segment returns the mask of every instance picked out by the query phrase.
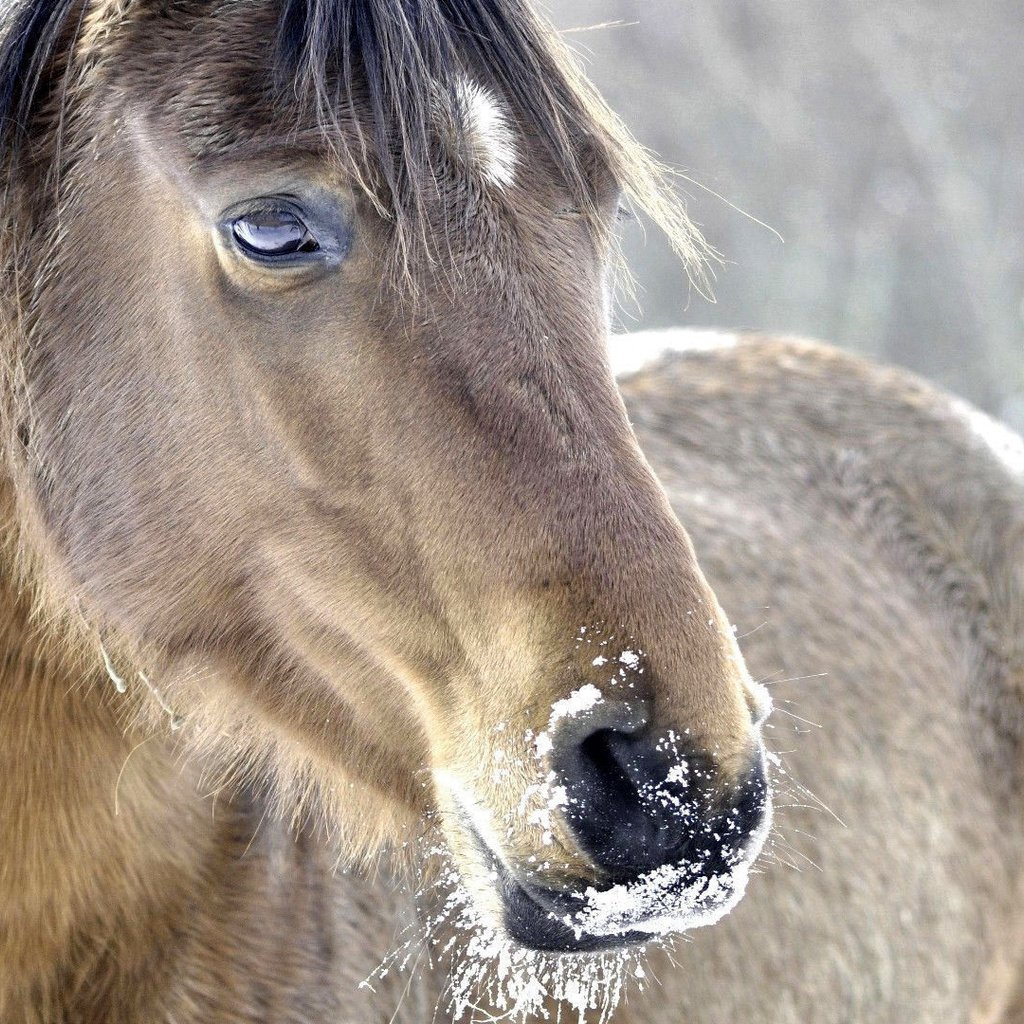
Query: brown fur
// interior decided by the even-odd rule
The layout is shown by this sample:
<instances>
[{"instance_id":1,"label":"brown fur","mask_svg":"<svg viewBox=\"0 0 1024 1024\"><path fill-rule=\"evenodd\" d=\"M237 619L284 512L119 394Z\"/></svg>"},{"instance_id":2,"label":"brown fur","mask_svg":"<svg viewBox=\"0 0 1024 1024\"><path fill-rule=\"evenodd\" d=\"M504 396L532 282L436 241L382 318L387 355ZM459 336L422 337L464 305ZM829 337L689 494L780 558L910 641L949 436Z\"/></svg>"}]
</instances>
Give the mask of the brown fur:
<instances>
[{"instance_id":1,"label":"brown fur","mask_svg":"<svg viewBox=\"0 0 1024 1024\"><path fill-rule=\"evenodd\" d=\"M25 134L8 153L5 325L5 678L1 689L0 1020L23 1024L87 1022L382 1021L431 1020L444 979L427 965L359 987L418 911L401 882L401 859L418 866L424 820L434 820L460 871L485 908L496 899L446 780L456 779L507 832L503 855L551 885L582 888L601 879L560 819L549 847L518 807L537 774L521 736L545 728L552 703L598 675L575 636L584 624L618 650L639 646L657 725L687 731L726 792L750 762L759 702L719 603L633 434L607 364L604 292L617 179L664 212L645 162L554 55L550 66L602 145L585 147L571 130L559 146L520 145L515 184L487 189L443 145L430 151L412 215L378 174L356 93L324 136L321 105L278 106L257 53L275 25L276 7L90 3L62 26ZM777 608L777 630L749 638L757 672L831 672L800 706L826 726L792 756L792 769L853 825L842 833L816 820L830 862L818 877L769 871L731 920L685 948L670 992L630 1002L622 1021L803 1021L825 1005L841 1020L959 1020L987 999L997 1021L1015 976L1017 852L1015 779L1020 677L1020 490L968 442L941 399L913 384L815 349L756 347L635 379L633 417L682 518L699 532L704 561L741 624ZM353 252L338 271L316 279L259 270L215 241L218 212L243 198L281 190L330 196L354 228ZM767 983L784 941L792 961L816 972L781 995ZM446 240L428 251L403 245L402 223ZM385 844L407 851L377 877L366 867ZM781 835L802 850L805 821L797 809ZM506 96L517 129L529 140L530 111ZM503 735L512 743L509 773L492 771ZM586 175L593 209L578 209L574 174Z\"/></svg>"},{"instance_id":2,"label":"brown fur","mask_svg":"<svg viewBox=\"0 0 1024 1024\"><path fill-rule=\"evenodd\" d=\"M820 729L776 716L772 746L788 751L778 834L771 862L732 917L677 949L674 966L648 964L664 986L629 1001L615 1021L711 1024L729 1021L1002 1021L1019 975L1020 799L1016 792L1017 687L1020 683L1021 489L971 437L944 399L909 379L812 347L756 342L734 352L679 358L628 382L626 391L645 448L694 530L715 584L732 606L754 671L769 678L808 677L774 684L776 700ZM41 765L49 802L83 819L65 831L68 848L36 855L46 877L19 880L2 904L9 915L13 890L30 902L66 888L50 905L64 916L61 959L40 952L46 936L5 921L1 932L25 959L51 963L49 994L36 979L31 1010L8 1001L3 1020L293 1020L390 1021L431 1020L440 991L426 971L398 977L373 998L357 985L386 953L408 910L399 888L329 871L330 853L306 839L296 843L260 806L203 799L191 776L169 768L165 740L151 740L128 759L109 685L87 692L31 677L26 664L5 690L8 731L4 821L31 804L20 795L28 754L9 739L21 735ZM124 862L133 813L145 821L168 820L142 895L127 892ZM33 861L27 838L54 843L54 829L15 829L24 843L5 858L5 869ZM100 767L79 771L92 731L102 737ZM163 887L157 881L187 830L189 850ZM83 980L75 989L59 968L73 948ZM110 1000L101 1014L76 1004L62 1016L53 1007L75 1000ZM809 786L837 817L818 807L788 779ZM67 778L95 782L94 795L68 790ZM74 767L54 775L62 751L73 752ZM13 955L2 957L9 1001Z\"/></svg>"}]
</instances>

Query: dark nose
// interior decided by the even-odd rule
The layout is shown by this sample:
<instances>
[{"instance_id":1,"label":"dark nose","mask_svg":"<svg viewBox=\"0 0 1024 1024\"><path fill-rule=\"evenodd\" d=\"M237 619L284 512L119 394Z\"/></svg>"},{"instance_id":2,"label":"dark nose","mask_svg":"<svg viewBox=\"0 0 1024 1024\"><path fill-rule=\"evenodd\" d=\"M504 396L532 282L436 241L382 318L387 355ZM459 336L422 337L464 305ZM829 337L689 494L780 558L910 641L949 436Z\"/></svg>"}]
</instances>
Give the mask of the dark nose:
<instances>
[{"instance_id":1,"label":"dark nose","mask_svg":"<svg viewBox=\"0 0 1024 1024\"><path fill-rule=\"evenodd\" d=\"M767 811L768 793L763 754L759 749L740 784L723 789L719 774L711 759L695 750L683 734L650 728L648 709L627 702L606 702L554 737L553 767L568 797L563 812L579 846L614 882L627 881L663 865L700 864L700 874L710 877L730 869L744 858L744 845L761 826Z\"/></svg>"}]
</instances>

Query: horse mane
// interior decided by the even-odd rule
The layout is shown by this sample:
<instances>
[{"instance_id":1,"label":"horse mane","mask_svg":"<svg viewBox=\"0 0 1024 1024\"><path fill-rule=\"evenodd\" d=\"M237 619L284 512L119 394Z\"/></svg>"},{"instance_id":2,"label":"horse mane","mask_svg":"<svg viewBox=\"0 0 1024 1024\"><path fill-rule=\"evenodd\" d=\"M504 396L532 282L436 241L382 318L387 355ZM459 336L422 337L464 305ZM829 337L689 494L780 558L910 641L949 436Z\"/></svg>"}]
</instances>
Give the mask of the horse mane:
<instances>
[{"instance_id":1,"label":"horse mane","mask_svg":"<svg viewBox=\"0 0 1024 1024\"><path fill-rule=\"evenodd\" d=\"M373 150L373 163L384 188L370 190L379 209L394 220L401 242L425 237L424 195L437 194L438 156L430 136L440 114L449 125L462 125L460 85L468 74L508 102L551 159L570 190L573 204L585 213L595 213L591 182L594 160L606 166L630 200L664 231L699 289L707 286L710 250L688 216L669 172L631 135L582 74L575 56L526 0L284 0L267 62L282 102L305 100L315 104L317 117L327 130L337 126L340 115L359 106L370 113L354 123L364 126L358 158ZM10 170L10 155L27 135L38 110L73 70L65 67L91 3L80 0L15 0L0 28L0 143ZM153 0L126 0L114 7L131 19L141 9L160 6Z\"/></svg>"},{"instance_id":2,"label":"horse mane","mask_svg":"<svg viewBox=\"0 0 1024 1024\"><path fill-rule=\"evenodd\" d=\"M5 26L0 27L0 140L7 149L27 124L40 87L43 70L51 57L74 0L23 0L9 8Z\"/></svg>"}]
</instances>

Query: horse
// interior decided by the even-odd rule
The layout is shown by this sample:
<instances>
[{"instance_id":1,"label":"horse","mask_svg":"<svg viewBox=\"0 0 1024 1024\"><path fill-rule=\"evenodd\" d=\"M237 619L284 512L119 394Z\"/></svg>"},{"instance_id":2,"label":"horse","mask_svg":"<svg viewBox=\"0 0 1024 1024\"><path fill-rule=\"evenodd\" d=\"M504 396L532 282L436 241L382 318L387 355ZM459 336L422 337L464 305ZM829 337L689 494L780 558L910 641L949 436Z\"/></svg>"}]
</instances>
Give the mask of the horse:
<instances>
[{"instance_id":1,"label":"horse","mask_svg":"<svg viewBox=\"0 0 1024 1024\"><path fill-rule=\"evenodd\" d=\"M615 384L608 341L617 218L623 195L665 229L700 288L706 250L660 167L595 95L554 33L522 0L23 0L7 9L0 51L0 134L3 140L2 452L4 664L0 701L0 1020L17 1024L558 1020L704 1024L734 1022L1022 1020L1019 797L1022 528L1020 442L972 410L910 378L804 342L755 338L666 357Z\"/></svg>"}]
</instances>

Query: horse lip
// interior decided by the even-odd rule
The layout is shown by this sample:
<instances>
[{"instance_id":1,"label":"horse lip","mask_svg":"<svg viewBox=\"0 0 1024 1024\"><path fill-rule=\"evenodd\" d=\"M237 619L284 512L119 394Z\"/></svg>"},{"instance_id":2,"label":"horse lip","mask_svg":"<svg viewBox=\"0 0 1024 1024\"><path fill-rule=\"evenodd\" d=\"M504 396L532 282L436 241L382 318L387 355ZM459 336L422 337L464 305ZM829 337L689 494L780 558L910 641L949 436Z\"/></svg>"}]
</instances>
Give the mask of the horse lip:
<instances>
[{"instance_id":1,"label":"horse lip","mask_svg":"<svg viewBox=\"0 0 1024 1024\"><path fill-rule=\"evenodd\" d=\"M462 814L463 826L472 838L481 856L496 876L496 887L501 896L505 931L521 946L545 952L566 953L597 952L647 943L653 938L649 933L631 930L601 934L590 933L567 923L584 905L584 899L578 895L532 884L518 876L486 842L467 815Z\"/></svg>"},{"instance_id":2,"label":"horse lip","mask_svg":"<svg viewBox=\"0 0 1024 1024\"><path fill-rule=\"evenodd\" d=\"M495 869L504 907L504 924L509 935L520 945L542 951L562 953L598 952L647 943L653 938L649 933L631 930L601 934L593 934L568 923L583 904L582 898L571 894L529 885L518 878L500 862L495 862Z\"/></svg>"},{"instance_id":3,"label":"horse lip","mask_svg":"<svg viewBox=\"0 0 1024 1024\"><path fill-rule=\"evenodd\" d=\"M511 937L524 946L555 952L595 952L647 944L670 932L679 933L719 920L722 911L731 910L738 886L729 884L723 905L717 905L713 896L706 895L687 907L685 914L677 912L664 917L655 912L631 921L621 921L622 929L589 930L585 923L578 923L578 914L586 908L587 902L583 896L534 885L520 878L498 858L489 855L505 909L505 926ZM742 896L743 888L740 884L737 896Z\"/></svg>"},{"instance_id":4,"label":"horse lip","mask_svg":"<svg viewBox=\"0 0 1024 1024\"><path fill-rule=\"evenodd\" d=\"M742 896L744 885L731 887L724 904L716 904L714 899L699 899L686 909L686 914L674 913L665 918L656 913L630 921L622 921L623 928L593 931L578 921L577 915L587 907L587 899L582 895L538 885L524 878L505 862L498 851L493 850L464 808L458 807L461 824L474 843L481 858L496 879L495 886L501 898L504 928L508 935L521 946L541 951L560 953L589 953L642 945L650 942L669 931L676 933L714 922L734 905L733 895L737 899ZM732 866L729 875L735 880L734 870L741 865L748 868L755 857L749 857Z\"/></svg>"}]
</instances>

